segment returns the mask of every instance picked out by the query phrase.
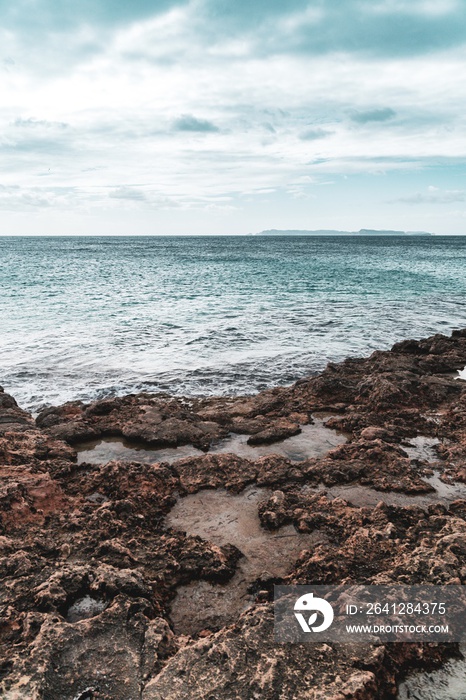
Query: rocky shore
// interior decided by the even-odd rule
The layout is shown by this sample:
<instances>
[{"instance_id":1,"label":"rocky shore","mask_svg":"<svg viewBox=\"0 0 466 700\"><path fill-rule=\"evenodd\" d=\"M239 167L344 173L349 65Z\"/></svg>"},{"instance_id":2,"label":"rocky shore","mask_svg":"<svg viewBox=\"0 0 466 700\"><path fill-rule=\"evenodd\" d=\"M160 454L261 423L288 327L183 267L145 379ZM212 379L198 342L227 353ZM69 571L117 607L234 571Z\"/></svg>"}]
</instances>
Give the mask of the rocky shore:
<instances>
[{"instance_id":1,"label":"rocky shore","mask_svg":"<svg viewBox=\"0 0 466 700\"><path fill-rule=\"evenodd\" d=\"M433 668L459 652L454 645L418 644L362 645L278 645L273 642L273 583L466 584L466 499L445 499L438 485L466 485L466 382L454 379L466 363L466 329L420 341L408 340L363 359L348 359L290 387L272 389L255 396L239 398L176 399L166 395L138 394L84 404L78 401L44 410L36 419L18 407L14 398L0 390L0 697L9 700L249 700L253 698L335 700L395 697L400 679L412 669ZM230 620L193 630L188 618L196 611L186 606L186 630L183 634L183 615L174 613L182 592L201 584L217 591L229 590L247 555L238 542L201 536L170 524L169 513L186 499L207 489L238 496L250 488L261 489L256 511L263 533L279 533L285 526L297 534L301 548L280 575L266 569L246 581L249 603ZM247 437L248 446L279 445L319 420L343 436L339 444L318 455L296 461L271 452L255 459L213 449L233 434ZM154 451L154 461L114 460L101 464L79 459L77 450L89 441L116 440ZM202 453L169 462L157 460L157 450L189 446ZM340 494L345 486L379 493L371 506ZM423 441L430 446L430 457L418 449Z\"/></svg>"}]
</instances>

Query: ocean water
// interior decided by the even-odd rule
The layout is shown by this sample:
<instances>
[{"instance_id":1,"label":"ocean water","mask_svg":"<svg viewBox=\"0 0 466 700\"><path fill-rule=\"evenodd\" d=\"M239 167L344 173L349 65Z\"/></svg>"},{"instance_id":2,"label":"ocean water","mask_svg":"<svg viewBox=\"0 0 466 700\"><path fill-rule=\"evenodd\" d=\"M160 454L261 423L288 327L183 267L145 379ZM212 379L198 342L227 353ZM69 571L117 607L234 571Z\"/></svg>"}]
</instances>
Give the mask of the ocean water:
<instances>
[{"instance_id":1,"label":"ocean water","mask_svg":"<svg viewBox=\"0 0 466 700\"><path fill-rule=\"evenodd\" d=\"M73 399L87 399L144 390L164 391L179 395L242 394L293 381L322 369L328 361L366 355L375 349L386 349L400 339L425 336L466 326L466 237L218 237L87 237L0 238L0 384L26 408L33 410Z\"/></svg>"}]
</instances>

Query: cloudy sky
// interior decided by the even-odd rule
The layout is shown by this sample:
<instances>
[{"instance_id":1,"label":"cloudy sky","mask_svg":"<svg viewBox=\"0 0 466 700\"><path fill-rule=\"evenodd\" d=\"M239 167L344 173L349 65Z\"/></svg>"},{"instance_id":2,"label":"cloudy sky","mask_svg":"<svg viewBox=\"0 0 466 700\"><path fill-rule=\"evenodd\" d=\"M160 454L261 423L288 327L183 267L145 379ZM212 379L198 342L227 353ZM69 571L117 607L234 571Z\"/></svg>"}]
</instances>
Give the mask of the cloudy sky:
<instances>
[{"instance_id":1,"label":"cloudy sky","mask_svg":"<svg viewBox=\"0 0 466 700\"><path fill-rule=\"evenodd\" d=\"M271 228L343 229L388 228L466 234L466 2L462 0L98 0L0 0L0 130L0 234L241 234Z\"/></svg>"}]
</instances>

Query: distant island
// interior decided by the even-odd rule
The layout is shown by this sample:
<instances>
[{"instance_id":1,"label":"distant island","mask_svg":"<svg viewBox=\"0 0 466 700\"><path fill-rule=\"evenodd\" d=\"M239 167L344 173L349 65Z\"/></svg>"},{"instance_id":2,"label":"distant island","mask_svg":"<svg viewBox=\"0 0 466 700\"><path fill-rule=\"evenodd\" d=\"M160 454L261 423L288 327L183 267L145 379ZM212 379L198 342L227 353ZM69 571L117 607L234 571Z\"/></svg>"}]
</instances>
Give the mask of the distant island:
<instances>
[{"instance_id":1,"label":"distant island","mask_svg":"<svg viewBox=\"0 0 466 700\"><path fill-rule=\"evenodd\" d=\"M422 231L406 231L384 230L361 229L358 231L325 230L283 230L272 229L250 234L258 236L266 235L275 236L345 236L349 235L372 236L429 236L436 235L431 233Z\"/></svg>"}]
</instances>

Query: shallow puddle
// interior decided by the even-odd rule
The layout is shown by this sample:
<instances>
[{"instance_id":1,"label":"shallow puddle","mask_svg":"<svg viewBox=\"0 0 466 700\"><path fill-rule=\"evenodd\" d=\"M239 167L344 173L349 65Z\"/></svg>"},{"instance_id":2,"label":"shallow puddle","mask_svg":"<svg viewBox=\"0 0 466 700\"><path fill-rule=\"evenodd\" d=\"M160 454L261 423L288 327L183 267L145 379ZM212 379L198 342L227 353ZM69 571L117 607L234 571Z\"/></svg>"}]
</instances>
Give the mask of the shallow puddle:
<instances>
[{"instance_id":1,"label":"shallow puddle","mask_svg":"<svg viewBox=\"0 0 466 700\"><path fill-rule=\"evenodd\" d=\"M304 487L304 491L317 493L324 492L331 498L342 498L359 507L368 506L374 506L381 501L389 505L400 506L417 505L424 507L434 503L439 503L446 505L460 499L466 499L466 484L455 482L450 484L442 482L440 471L434 470L432 475L423 477L423 481L431 485L436 490L429 493L412 495L396 492L387 492L379 491L371 487L358 484L338 485L330 488L320 487L314 488ZM423 436L418 436L411 439L408 445L402 445L402 449L407 453L412 460L418 460L432 464L440 460L434 448L440 443L439 439Z\"/></svg>"},{"instance_id":2,"label":"shallow puddle","mask_svg":"<svg viewBox=\"0 0 466 700\"><path fill-rule=\"evenodd\" d=\"M287 526L273 532L261 528L257 512L259 502L271 494L265 489L251 487L238 495L219 490L207 490L180 499L165 519L167 526L199 536L217 545L233 544L242 552L243 556L231 581L224 585L198 581L178 588L171 612L171 619L176 633L194 635L206 628L217 629L234 622L242 612L252 604L253 596L248 591L249 585L259 578L282 577L288 573L301 550L311 548L324 539L322 533L298 533L293 526ZM326 454L332 448L347 441L343 435L326 427L323 418L316 416L314 425L303 425L301 433L280 442L267 445L251 446L247 444L248 435L231 434L228 438L213 445L209 452L213 454L232 453L248 459L254 459L269 454L278 454L296 462ZM439 471L424 480L434 486L435 492L411 496L401 493L378 491L370 487L356 484L312 488L304 487L309 493L325 493L330 498L343 498L356 506L374 506L381 501L397 506L416 505L424 507L432 503L449 503L460 498L466 498L466 485L456 483L449 485L441 482ZM184 457L199 456L204 453L190 445L173 448L156 449L114 438L95 441L78 447L78 462L103 463L115 459L148 463L157 462L173 462ZM432 463L439 460L434 448L439 441L435 438L419 436L402 446L410 458Z\"/></svg>"},{"instance_id":3,"label":"shallow puddle","mask_svg":"<svg viewBox=\"0 0 466 700\"><path fill-rule=\"evenodd\" d=\"M247 444L249 435L232 434L226 439L212 446L210 453L231 453L249 459L254 460L259 457L271 454L278 454L292 461L299 462L311 458L321 457L333 448L346 442L346 438L340 433L326 427L324 421L316 418L314 424L302 425L300 433L284 440L270 444L252 446Z\"/></svg>"},{"instance_id":4,"label":"shallow puddle","mask_svg":"<svg viewBox=\"0 0 466 700\"><path fill-rule=\"evenodd\" d=\"M447 484L441 481L439 472L435 472L432 476L422 478L436 490L432 492L414 495L390 491L386 492L377 490L371 487L355 483L345 485L311 487L305 486L302 492L309 493L324 493L329 499L342 498L357 507L375 506L382 501L388 505L399 506L417 505L423 508L434 503L440 503L446 506L454 501L461 499L466 499L466 485L458 482Z\"/></svg>"},{"instance_id":5,"label":"shallow puddle","mask_svg":"<svg viewBox=\"0 0 466 700\"><path fill-rule=\"evenodd\" d=\"M422 436L418 436L410 439L408 445L402 444L401 447L407 453L411 460L415 459L432 463L440 460L434 448L436 445L440 444L440 440L437 438Z\"/></svg>"},{"instance_id":6,"label":"shallow puddle","mask_svg":"<svg viewBox=\"0 0 466 700\"><path fill-rule=\"evenodd\" d=\"M175 448L165 448L155 449L142 445L128 441L122 438L104 438L99 440L89 441L76 446L78 457L78 464L84 463L101 464L114 460L133 461L144 463L165 462L171 463L183 458L193 456L201 456L205 453L195 448L193 445L186 445Z\"/></svg>"},{"instance_id":7,"label":"shallow puddle","mask_svg":"<svg viewBox=\"0 0 466 700\"><path fill-rule=\"evenodd\" d=\"M423 672L414 674L406 679L400 686L399 691L397 696L397 700L466 700L466 659L454 659L443 665L440 669L430 672ZM466 654L466 647L462 646L459 648L463 654Z\"/></svg>"},{"instance_id":8,"label":"shallow puddle","mask_svg":"<svg viewBox=\"0 0 466 700\"><path fill-rule=\"evenodd\" d=\"M319 457L325 454L334 447L345 442L346 438L340 433L326 427L324 421L316 418L314 424L301 426L301 433L276 443L254 446L247 445L247 441L250 436L232 433L229 437L212 445L209 454L221 454L230 453L253 460L268 454L279 454L293 461L299 462L311 457ZM173 448L150 448L141 444L132 443L122 438L105 438L100 440L90 441L76 446L78 454L78 464L85 462L94 464L107 462L113 460L138 461L143 463L164 462L172 463L184 457L199 456L206 454L191 445L186 445Z\"/></svg>"},{"instance_id":9,"label":"shallow puddle","mask_svg":"<svg viewBox=\"0 0 466 700\"><path fill-rule=\"evenodd\" d=\"M193 535L197 535L217 545L234 544L245 556L239 561L237 570L231 581L224 585L213 585L204 581L195 582L178 588L176 598L172 606L171 618L176 634L195 634L205 628L219 628L235 621L241 613L252 604L253 597L247 590L250 584L258 578L282 577L286 574L303 549L311 548L324 539L319 533L305 534L297 532L292 525L270 532L261 527L258 515L258 504L271 494L265 489L250 487L237 496L222 490L202 491L179 500L166 518L166 525Z\"/></svg>"},{"instance_id":10,"label":"shallow puddle","mask_svg":"<svg viewBox=\"0 0 466 700\"><path fill-rule=\"evenodd\" d=\"M441 475L439 471L434 471L433 475L429 477L424 477L424 480L432 486L436 491L432 494L426 494L426 497L434 497L434 502L439 502L444 504L448 504L460 499L466 499L466 484L460 482L446 483L442 482L440 477Z\"/></svg>"},{"instance_id":11,"label":"shallow puddle","mask_svg":"<svg viewBox=\"0 0 466 700\"><path fill-rule=\"evenodd\" d=\"M449 504L456 500L466 499L466 485L459 482L448 484L440 480L441 473L435 469L432 475L423 477L424 481L431 485L436 491L416 495L412 495L391 491L387 492L377 490L371 487L355 483L343 485L337 485L329 488L324 486L313 487L305 486L302 492L309 493L324 493L330 498L343 498L357 507L374 506L383 500L387 505L402 506L417 505L424 507L434 503ZM402 449L408 454L411 460L418 460L432 464L440 460L434 448L440 441L436 438L420 436L410 439L408 444L401 445Z\"/></svg>"}]
</instances>

